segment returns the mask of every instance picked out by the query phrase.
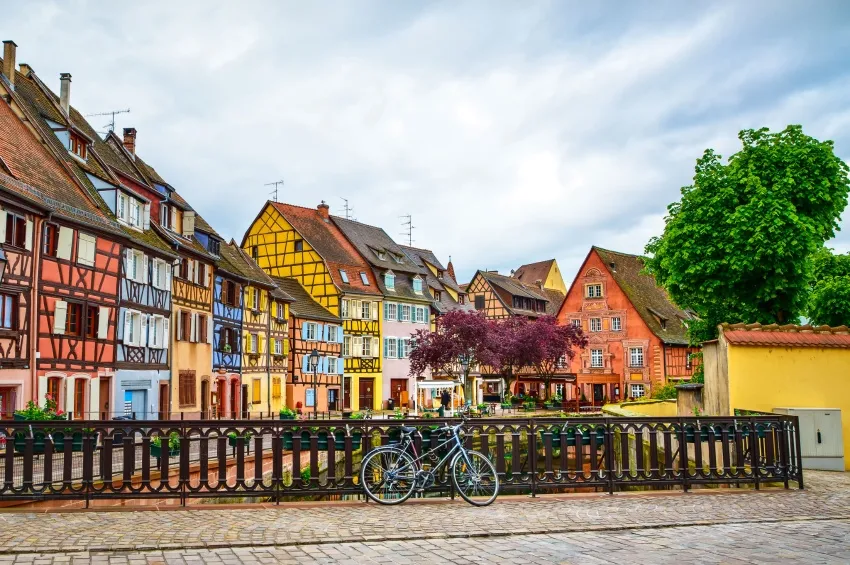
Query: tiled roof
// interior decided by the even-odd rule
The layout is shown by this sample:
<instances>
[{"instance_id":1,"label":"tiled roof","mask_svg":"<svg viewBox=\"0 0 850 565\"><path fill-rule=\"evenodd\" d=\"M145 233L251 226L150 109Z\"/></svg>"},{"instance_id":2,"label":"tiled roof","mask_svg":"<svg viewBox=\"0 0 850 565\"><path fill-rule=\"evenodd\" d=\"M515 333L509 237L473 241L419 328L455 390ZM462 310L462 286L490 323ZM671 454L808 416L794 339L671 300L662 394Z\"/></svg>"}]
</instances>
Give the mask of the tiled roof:
<instances>
[{"instance_id":1,"label":"tiled roof","mask_svg":"<svg viewBox=\"0 0 850 565\"><path fill-rule=\"evenodd\" d=\"M788 325L734 324L722 324L720 328L727 342L734 345L749 346L794 347L839 348L850 348L850 329L845 326L834 327L826 326L815 327L811 326Z\"/></svg>"},{"instance_id":2,"label":"tiled roof","mask_svg":"<svg viewBox=\"0 0 850 565\"><path fill-rule=\"evenodd\" d=\"M415 263L424 269L425 273L425 280L428 287L435 291L440 291L440 299L432 302L433 306L440 312L446 312L452 310L473 310L474 306L468 303L461 304L453 299L443 283L447 278L445 275L441 280L434 276L430 270L425 266L424 260L436 266L441 266L432 251L408 246L400 246L407 256Z\"/></svg>"},{"instance_id":3,"label":"tiled roof","mask_svg":"<svg viewBox=\"0 0 850 565\"><path fill-rule=\"evenodd\" d=\"M390 270L397 272L422 273L422 268L413 263L400 246L381 228L338 217L331 217L331 219L366 260L372 265L383 271ZM383 253L383 259L376 253Z\"/></svg>"},{"instance_id":4,"label":"tiled roof","mask_svg":"<svg viewBox=\"0 0 850 565\"><path fill-rule=\"evenodd\" d=\"M550 259L543 261L522 265L513 273L513 277L517 279L521 282L530 285L535 285L537 281L545 282L556 259Z\"/></svg>"},{"instance_id":5,"label":"tiled roof","mask_svg":"<svg viewBox=\"0 0 850 565\"><path fill-rule=\"evenodd\" d=\"M502 275L496 272L481 270L477 272L487 281L502 300L503 304L512 314L536 317L544 315L556 315L565 297L559 292L542 289L534 285L527 285L512 277ZM546 304L544 312L530 310L513 306L513 296L528 298L534 300L543 300Z\"/></svg>"},{"instance_id":6,"label":"tiled roof","mask_svg":"<svg viewBox=\"0 0 850 565\"><path fill-rule=\"evenodd\" d=\"M332 221L322 218L318 210L276 202L271 202L276 210L281 213L293 227L325 261L335 285L344 292L375 294L381 293L370 267L355 248ZM346 270L349 283L343 282L339 270ZM370 285L365 285L361 282L360 273L365 273Z\"/></svg>"},{"instance_id":7,"label":"tiled roof","mask_svg":"<svg viewBox=\"0 0 850 565\"><path fill-rule=\"evenodd\" d=\"M692 318L688 313L674 305L664 289L656 284L654 277L644 272L644 259L639 256L593 247L614 279L629 299L643 320L654 334L665 343L687 345L689 341L684 321ZM665 327L662 327L659 317L665 320Z\"/></svg>"},{"instance_id":8,"label":"tiled roof","mask_svg":"<svg viewBox=\"0 0 850 565\"><path fill-rule=\"evenodd\" d=\"M255 284L269 288L276 286L269 276L247 255L232 240L229 243L223 242L220 247L220 258L216 263L218 267L231 274L242 278Z\"/></svg>"},{"instance_id":9,"label":"tiled roof","mask_svg":"<svg viewBox=\"0 0 850 565\"><path fill-rule=\"evenodd\" d=\"M126 176L143 185L148 185L147 181L137 168L135 163L131 161L125 153L122 142L114 132L109 132L105 140L108 150L104 151L99 154L109 167L119 171Z\"/></svg>"},{"instance_id":10,"label":"tiled roof","mask_svg":"<svg viewBox=\"0 0 850 565\"><path fill-rule=\"evenodd\" d=\"M541 292L547 296L546 314L552 316L556 316L565 300L566 296L565 294L557 290L544 288Z\"/></svg>"},{"instance_id":11,"label":"tiled roof","mask_svg":"<svg viewBox=\"0 0 850 565\"><path fill-rule=\"evenodd\" d=\"M415 256L418 260L417 265L430 274L432 273L425 264L426 262L434 266L439 271L443 271L443 276L438 279L441 285L450 288L456 292L466 292L458 284L446 267L444 267L434 253L431 250L401 245L399 247L409 255Z\"/></svg>"},{"instance_id":12,"label":"tiled roof","mask_svg":"<svg viewBox=\"0 0 850 565\"><path fill-rule=\"evenodd\" d=\"M341 322L341 319L330 312L313 299L303 286L295 279L276 277L272 277L273 282L292 299L293 303L290 306L290 312L296 317L324 321Z\"/></svg>"},{"instance_id":13,"label":"tiled roof","mask_svg":"<svg viewBox=\"0 0 850 565\"><path fill-rule=\"evenodd\" d=\"M211 234L218 238L223 240L223 238L215 231L213 227L204 220L203 217L196 213L195 218L195 228L208 234Z\"/></svg>"}]
</instances>

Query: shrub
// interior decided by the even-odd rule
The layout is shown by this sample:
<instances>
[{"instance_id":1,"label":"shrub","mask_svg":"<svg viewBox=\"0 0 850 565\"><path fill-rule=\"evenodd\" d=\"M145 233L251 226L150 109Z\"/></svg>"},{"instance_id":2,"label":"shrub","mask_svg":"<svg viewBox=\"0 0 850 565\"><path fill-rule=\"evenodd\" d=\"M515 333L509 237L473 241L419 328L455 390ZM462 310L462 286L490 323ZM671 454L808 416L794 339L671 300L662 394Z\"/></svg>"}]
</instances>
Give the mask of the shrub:
<instances>
[{"instance_id":1,"label":"shrub","mask_svg":"<svg viewBox=\"0 0 850 565\"><path fill-rule=\"evenodd\" d=\"M654 389L651 398L658 400L666 400L678 398L677 397L678 392L673 383L668 383L660 387Z\"/></svg>"},{"instance_id":2,"label":"shrub","mask_svg":"<svg viewBox=\"0 0 850 565\"><path fill-rule=\"evenodd\" d=\"M296 415L295 411L287 407L282 407L279 413L281 417L294 419Z\"/></svg>"}]
</instances>

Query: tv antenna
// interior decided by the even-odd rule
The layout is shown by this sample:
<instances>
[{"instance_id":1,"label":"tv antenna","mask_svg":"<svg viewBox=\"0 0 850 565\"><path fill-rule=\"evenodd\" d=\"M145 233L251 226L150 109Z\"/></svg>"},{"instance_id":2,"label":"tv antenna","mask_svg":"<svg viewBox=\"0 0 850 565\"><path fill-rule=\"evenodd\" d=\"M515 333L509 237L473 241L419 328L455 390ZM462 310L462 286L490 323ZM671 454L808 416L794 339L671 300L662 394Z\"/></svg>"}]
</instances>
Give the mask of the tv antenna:
<instances>
[{"instance_id":1,"label":"tv antenna","mask_svg":"<svg viewBox=\"0 0 850 565\"><path fill-rule=\"evenodd\" d=\"M279 186L284 184L284 180L279 180L271 183L267 183L263 186L274 186L275 188L268 194L273 196L273 202L278 202L278 194Z\"/></svg>"},{"instance_id":2,"label":"tv antenna","mask_svg":"<svg viewBox=\"0 0 850 565\"><path fill-rule=\"evenodd\" d=\"M409 215L400 216L400 218L407 220L402 223L403 228L407 228L401 233L406 237L408 242L408 246L412 246L414 241L412 237L412 233L415 228L412 223L412 215L408 214Z\"/></svg>"},{"instance_id":3,"label":"tv antenna","mask_svg":"<svg viewBox=\"0 0 850 565\"><path fill-rule=\"evenodd\" d=\"M127 108L128 109L116 110L110 111L97 113L87 114L86 117L105 116L110 116L111 119L109 123L104 125L107 129L108 132L114 131L115 125L115 115L125 113L129 113L131 109Z\"/></svg>"},{"instance_id":4,"label":"tv antenna","mask_svg":"<svg viewBox=\"0 0 850 565\"><path fill-rule=\"evenodd\" d=\"M340 197L344 202L344 207L343 209L345 218L351 220L356 220L352 215L354 210L349 204L349 199Z\"/></svg>"}]
</instances>

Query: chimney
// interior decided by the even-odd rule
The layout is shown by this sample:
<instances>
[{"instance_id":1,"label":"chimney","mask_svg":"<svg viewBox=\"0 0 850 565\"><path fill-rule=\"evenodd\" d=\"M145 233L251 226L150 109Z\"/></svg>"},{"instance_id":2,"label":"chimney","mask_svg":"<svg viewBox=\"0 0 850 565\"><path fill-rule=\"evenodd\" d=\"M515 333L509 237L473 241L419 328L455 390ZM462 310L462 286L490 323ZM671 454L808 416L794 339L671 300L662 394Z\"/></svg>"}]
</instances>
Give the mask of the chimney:
<instances>
[{"instance_id":1,"label":"chimney","mask_svg":"<svg viewBox=\"0 0 850 565\"><path fill-rule=\"evenodd\" d=\"M21 74L26 77L29 77L32 71L31 67L28 64L22 63L19 66Z\"/></svg>"},{"instance_id":2,"label":"chimney","mask_svg":"<svg viewBox=\"0 0 850 565\"><path fill-rule=\"evenodd\" d=\"M329 207L323 199L317 208L320 216L325 222L329 222Z\"/></svg>"},{"instance_id":3,"label":"chimney","mask_svg":"<svg viewBox=\"0 0 850 565\"><path fill-rule=\"evenodd\" d=\"M544 287L543 286L543 281L539 279L535 280L535 284L541 291Z\"/></svg>"},{"instance_id":4,"label":"chimney","mask_svg":"<svg viewBox=\"0 0 850 565\"><path fill-rule=\"evenodd\" d=\"M11 40L6 40L2 42L4 46L3 55L3 65L2 72L7 78L11 85L13 90L15 85L16 50L17 44Z\"/></svg>"},{"instance_id":5,"label":"chimney","mask_svg":"<svg viewBox=\"0 0 850 565\"><path fill-rule=\"evenodd\" d=\"M136 138L137 132L135 128L123 128L123 145L128 152L135 158L135 152Z\"/></svg>"},{"instance_id":6,"label":"chimney","mask_svg":"<svg viewBox=\"0 0 850 565\"><path fill-rule=\"evenodd\" d=\"M69 117L70 107L70 93L71 73L60 73L60 105L65 115Z\"/></svg>"}]
</instances>

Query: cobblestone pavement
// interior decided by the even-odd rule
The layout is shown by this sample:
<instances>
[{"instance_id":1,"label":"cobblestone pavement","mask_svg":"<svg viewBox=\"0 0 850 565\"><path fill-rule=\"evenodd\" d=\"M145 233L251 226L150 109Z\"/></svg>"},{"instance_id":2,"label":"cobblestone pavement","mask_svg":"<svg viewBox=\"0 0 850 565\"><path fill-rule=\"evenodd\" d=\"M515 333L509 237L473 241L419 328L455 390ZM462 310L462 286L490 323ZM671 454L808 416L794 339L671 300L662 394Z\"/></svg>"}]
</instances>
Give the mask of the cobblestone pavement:
<instances>
[{"instance_id":1,"label":"cobblestone pavement","mask_svg":"<svg viewBox=\"0 0 850 565\"><path fill-rule=\"evenodd\" d=\"M697 548L714 543L730 532L763 551L780 552L788 545L803 548L809 531L825 531L824 536L839 536L846 551L850 513L850 473L806 473L807 490L740 491L736 489L713 489L687 494L676 492L651 494L637 493L614 495L552 495L535 499L507 497L486 508L476 508L461 502L411 502L394 508L362 503L291 504L278 507L256 505L252 507L132 512L81 511L61 513L0 513L3 535L0 539L0 553L34 561L34 553L51 554L86 552L121 552L126 563L127 555L154 550L202 550L211 558L226 549L250 562L251 552L284 552L325 554L341 548L409 547L413 553L427 551L430 556L451 555L454 547L501 548L566 548L576 552L575 536L584 536L581 549L606 547L611 551L646 543L653 549L656 538L675 549L676 538L667 531L676 526L690 526L689 532L703 531L692 527L711 525L708 539L695 534L690 543ZM607 540L627 536L628 543L609 547ZM772 532L800 532L800 537L789 537ZM771 533L762 541L753 532ZM491 561L485 552L478 562ZM254 562L274 560L267 556Z\"/></svg>"},{"instance_id":2,"label":"cobblestone pavement","mask_svg":"<svg viewBox=\"0 0 850 565\"><path fill-rule=\"evenodd\" d=\"M600 533L570 533L509 536L502 538L464 538L452 540L415 540L312 545L133 552L86 552L66 554L21 554L0 558L1 565L17 563L44 565L56 563L137 565L210 563L221 565L254 565L263 563L304 564L335 563L346 564L395 563L415 564L450 563L549 564L717 564L799 563L847 564L850 560L850 520L822 520L801 522L724 524L711 526L690 526L655 529L629 529Z\"/></svg>"}]
</instances>

